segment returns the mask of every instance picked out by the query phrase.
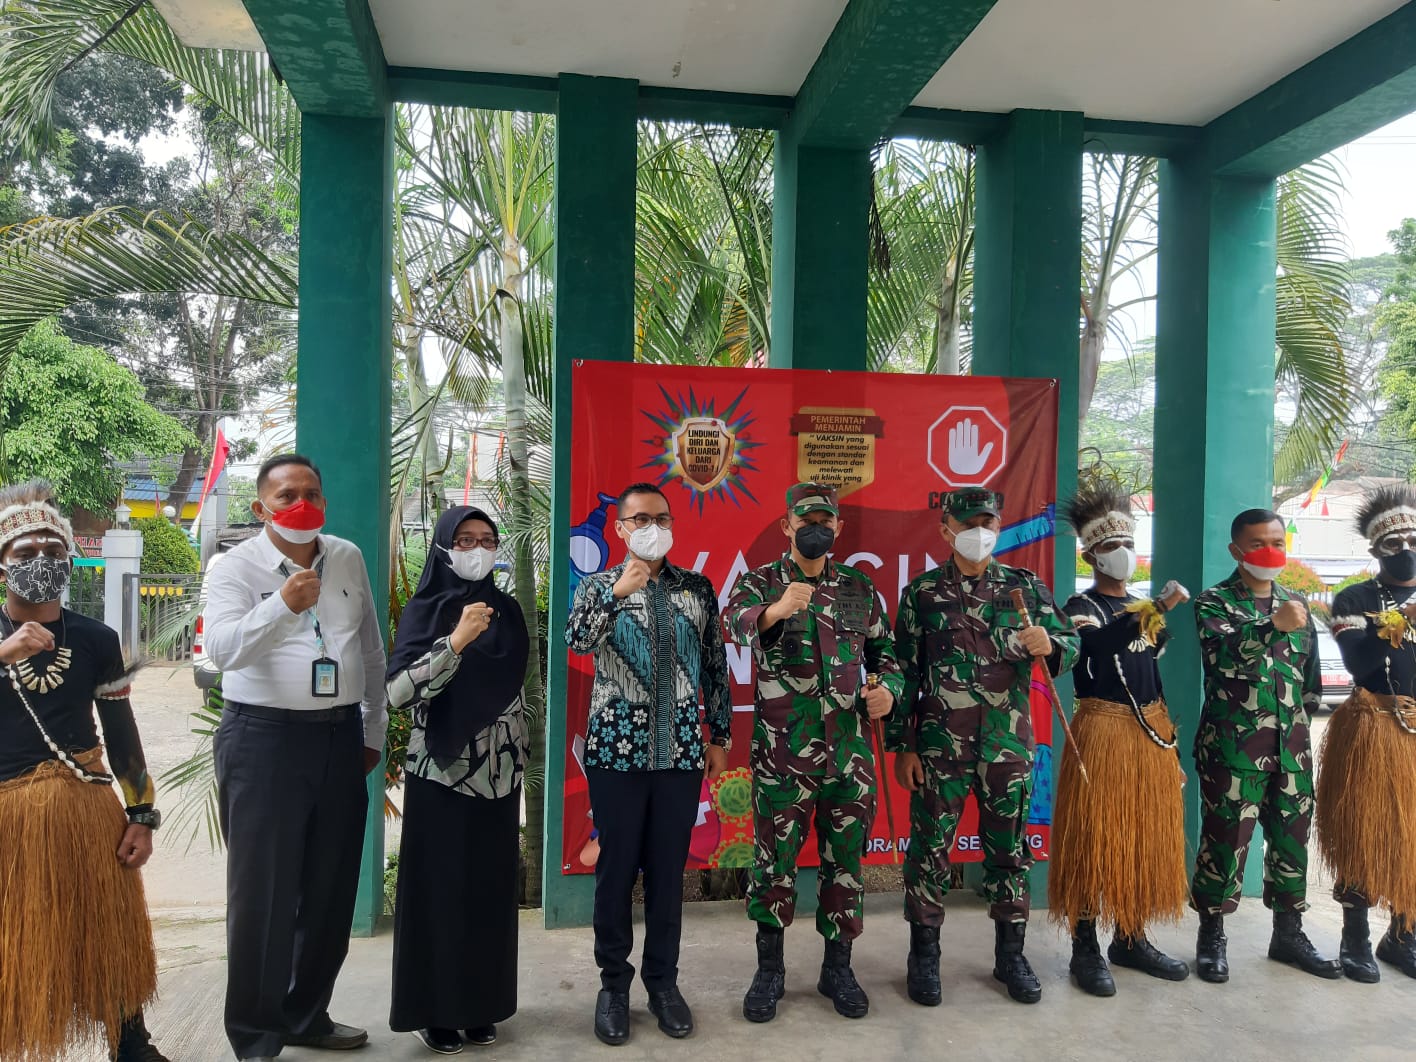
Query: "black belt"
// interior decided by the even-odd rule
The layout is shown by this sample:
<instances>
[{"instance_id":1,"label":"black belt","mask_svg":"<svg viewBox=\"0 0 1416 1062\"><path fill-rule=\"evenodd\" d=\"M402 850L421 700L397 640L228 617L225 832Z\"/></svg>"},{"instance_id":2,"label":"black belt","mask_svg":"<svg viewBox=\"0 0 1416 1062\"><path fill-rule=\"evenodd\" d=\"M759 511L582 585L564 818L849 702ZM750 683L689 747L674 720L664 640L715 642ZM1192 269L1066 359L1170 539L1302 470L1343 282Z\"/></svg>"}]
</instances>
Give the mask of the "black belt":
<instances>
[{"instance_id":1,"label":"black belt","mask_svg":"<svg viewBox=\"0 0 1416 1062\"><path fill-rule=\"evenodd\" d=\"M345 705L319 709L285 709L226 700L225 710L232 713L275 722L316 724L323 723L341 723L361 716L361 706L357 704Z\"/></svg>"}]
</instances>

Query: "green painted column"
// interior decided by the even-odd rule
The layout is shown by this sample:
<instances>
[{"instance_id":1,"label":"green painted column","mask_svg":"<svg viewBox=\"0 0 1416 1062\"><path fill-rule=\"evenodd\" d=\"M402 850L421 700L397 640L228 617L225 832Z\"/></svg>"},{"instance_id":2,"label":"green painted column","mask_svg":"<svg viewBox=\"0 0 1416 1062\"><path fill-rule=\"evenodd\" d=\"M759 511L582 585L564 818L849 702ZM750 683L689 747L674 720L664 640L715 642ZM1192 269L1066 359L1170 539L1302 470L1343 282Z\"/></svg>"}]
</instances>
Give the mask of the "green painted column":
<instances>
[{"instance_id":1,"label":"green painted column","mask_svg":"<svg viewBox=\"0 0 1416 1062\"><path fill-rule=\"evenodd\" d=\"M392 121L388 110L383 118L347 118L307 114L302 119L297 400L297 448L320 465L329 506L328 531L358 544L367 564L378 613L386 628L389 576L389 501L391 345ZM383 907L384 791L382 769L369 778L370 801L353 932L364 937L373 934Z\"/></svg>"},{"instance_id":2,"label":"green painted column","mask_svg":"<svg viewBox=\"0 0 1416 1062\"><path fill-rule=\"evenodd\" d=\"M866 369L866 314L868 293L869 209L872 176L869 151L798 147L780 136L775 151L771 366L839 370Z\"/></svg>"},{"instance_id":3,"label":"green painted column","mask_svg":"<svg viewBox=\"0 0 1416 1062\"><path fill-rule=\"evenodd\" d=\"M551 582L549 603L545 834L543 889L544 921L547 928L590 924L595 880L591 875L564 875L561 864L565 751L567 746L567 662L564 623L569 610L569 530L572 519L569 502L571 438L570 407L572 362L579 359L632 360L634 334L633 300L638 86L636 81L561 74L557 114L554 363L554 467L551 514ZM626 483L636 475L634 469L625 469Z\"/></svg>"},{"instance_id":4,"label":"green painted column","mask_svg":"<svg viewBox=\"0 0 1416 1062\"><path fill-rule=\"evenodd\" d=\"M1079 112L1013 111L1002 136L979 147L975 254L973 374L1057 379L1059 396L1057 497L1066 498L1076 489L1079 440L1078 409L1083 117ZM1056 538L1056 564L1053 588L1057 600L1069 598L1075 586L1075 538L1059 533ZM1032 879L1033 906L1045 907L1047 888L1046 862L1035 864ZM1053 729L1053 777L1064 753L1061 734ZM1070 711L1071 679L1058 679L1059 692ZM1009 511L1004 520L1012 521L1028 514Z\"/></svg>"},{"instance_id":5,"label":"green painted column","mask_svg":"<svg viewBox=\"0 0 1416 1062\"><path fill-rule=\"evenodd\" d=\"M1274 404L1276 232L1274 181L1262 178L1216 178L1200 160L1161 162L1156 359L1154 585L1176 578L1194 594L1226 577L1235 567L1227 551L1231 519L1243 509L1271 505ZM1186 788L1186 833L1193 857L1199 826L1199 797L1190 745L1198 727L1202 695L1198 637L1188 608L1170 626L1172 641L1161 663L1167 701L1180 730L1182 755L1191 781ZM1256 833L1245 878L1246 895L1261 892L1260 839Z\"/></svg>"}]
</instances>

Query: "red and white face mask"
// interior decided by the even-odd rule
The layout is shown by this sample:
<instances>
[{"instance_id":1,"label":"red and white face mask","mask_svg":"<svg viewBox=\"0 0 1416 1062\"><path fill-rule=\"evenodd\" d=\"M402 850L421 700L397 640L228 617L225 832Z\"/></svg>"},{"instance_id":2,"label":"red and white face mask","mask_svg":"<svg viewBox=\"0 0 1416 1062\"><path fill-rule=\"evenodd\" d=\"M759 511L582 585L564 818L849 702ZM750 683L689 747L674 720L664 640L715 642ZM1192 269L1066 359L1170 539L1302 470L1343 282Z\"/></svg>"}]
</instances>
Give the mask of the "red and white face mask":
<instances>
[{"instance_id":1,"label":"red and white face mask","mask_svg":"<svg viewBox=\"0 0 1416 1062\"><path fill-rule=\"evenodd\" d=\"M1271 547L1263 547L1246 553L1241 557L1241 563L1251 576L1261 581L1271 581L1281 574L1287 562L1286 552L1282 549Z\"/></svg>"},{"instance_id":2,"label":"red and white face mask","mask_svg":"<svg viewBox=\"0 0 1416 1062\"><path fill-rule=\"evenodd\" d=\"M270 515L270 525L274 531L286 540L294 544L308 544L318 536L323 527L325 518L324 510L303 499L286 509L278 511L267 510Z\"/></svg>"}]
</instances>

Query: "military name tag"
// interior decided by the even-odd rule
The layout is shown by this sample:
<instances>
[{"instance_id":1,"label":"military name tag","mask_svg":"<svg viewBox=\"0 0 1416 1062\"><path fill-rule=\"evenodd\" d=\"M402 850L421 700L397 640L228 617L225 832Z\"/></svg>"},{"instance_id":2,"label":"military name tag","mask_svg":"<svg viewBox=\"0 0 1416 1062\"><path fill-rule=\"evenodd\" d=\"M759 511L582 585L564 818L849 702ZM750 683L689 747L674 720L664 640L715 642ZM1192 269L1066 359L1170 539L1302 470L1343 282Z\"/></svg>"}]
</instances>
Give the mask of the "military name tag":
<instances>
[{"instance_id":1,"label":"military name tag","mask_svg":"<svg viewBox=\"0 0 1416 1062\"><path fill-rule=\"evenodd\" d=\"M327 658L323 658L312 662L312 695L316 697L327 697L332 698L338 696L338 663Z\"/></svg>"}]
</instances>

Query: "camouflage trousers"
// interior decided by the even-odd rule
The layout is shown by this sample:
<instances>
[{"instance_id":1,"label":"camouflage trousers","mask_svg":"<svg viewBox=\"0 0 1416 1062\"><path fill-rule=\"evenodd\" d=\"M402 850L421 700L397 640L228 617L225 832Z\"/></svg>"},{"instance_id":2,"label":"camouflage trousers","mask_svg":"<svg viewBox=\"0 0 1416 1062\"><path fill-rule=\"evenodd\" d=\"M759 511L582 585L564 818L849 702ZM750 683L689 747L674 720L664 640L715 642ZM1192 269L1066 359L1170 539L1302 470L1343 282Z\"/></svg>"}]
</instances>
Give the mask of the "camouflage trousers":
<instances>
[{"instance_id":1,"label":"camouflage trousers","mask_svg":"<svg viewBox=\"0 0 1416 1062\"><path fill-rule=\"evenodd\" d=\"M1202 811L1201 831L1191 894L1192 907L1204 913L1229 914L1238 908L1246 857L1256 823L1263 827L1265 843L1263 904L1274 910L1305 911L1309 836L1314 805L1312 771L1247 771L1201 761L1198 765Z\"/></svg>"},{"instance_id":2,"label":"camouflage trousers","mask_svg":"<svg viewBox=\"0 0 1416 1062\"><path fill-rule=\"evenodd\" d=\"M863 886L861 868L874 808L874 777L869 765L859 765L855 771L839 776L774 774L755 769L752 782L755 846L748 889L747 912L757 923L785 927L792 923L795 911L797 860L811 826L815 825L820 860L816 922L818 931L828 940L852 940L862 932Z\"/></svg>"},{"instance_id":3,"label":"camouflage trousers","mask_svg":"<svg viewBox=\"0 0 1416 1062\"><path fill-rule=\"evenodd\" d=\"M927 926L940 926L944 917L944 900L950 888L950 855L968 793L976 794L979 808L979 839L983 854L983 892L990 905L990 917L999 922L1027 922L1030 906L1028 871L1033 859L1025 837L1031 790L1031 763L1026 761L964 762L947 760L930 751L920 751L926 782L911 798L911 833L904 869L904 910L907 921Z\"/></svg>"}]
</instances>

